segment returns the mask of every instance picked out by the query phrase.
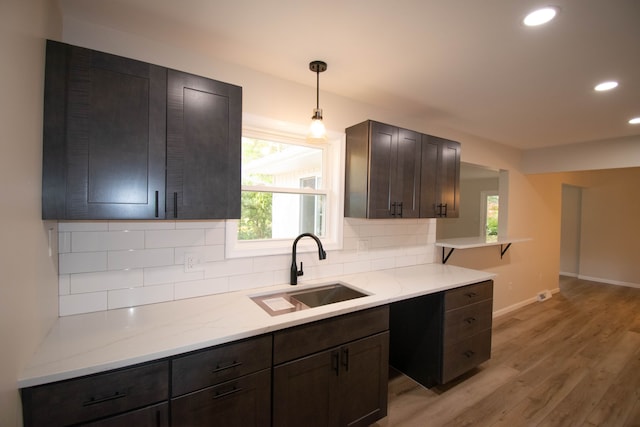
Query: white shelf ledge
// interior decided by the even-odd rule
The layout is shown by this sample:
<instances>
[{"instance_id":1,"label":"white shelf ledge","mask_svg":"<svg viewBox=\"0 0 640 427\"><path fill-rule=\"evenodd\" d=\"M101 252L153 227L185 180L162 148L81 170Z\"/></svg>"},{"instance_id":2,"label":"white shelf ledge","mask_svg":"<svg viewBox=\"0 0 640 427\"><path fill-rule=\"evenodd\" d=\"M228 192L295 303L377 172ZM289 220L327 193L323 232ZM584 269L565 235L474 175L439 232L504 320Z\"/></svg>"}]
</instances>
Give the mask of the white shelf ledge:
<instances>
[{"instance_id":1,"label":"white shelf ledge","mask_svg":"<svg viewBox=\"0 0 640 427\"><path fill-rule=\"evenodd\" d=\"M501 260L510 247L512 243L522 242L532 240L531 238L496 237L489 237L477 236L475 237L454 238L448 239L444 239L436 241L435 246L442 247L442 263L445 264L455 249L466 249L490 246L495 246L500 245ZM449 248L449 252L445 255L446 248Z\"/></svg>"}]
</instances>

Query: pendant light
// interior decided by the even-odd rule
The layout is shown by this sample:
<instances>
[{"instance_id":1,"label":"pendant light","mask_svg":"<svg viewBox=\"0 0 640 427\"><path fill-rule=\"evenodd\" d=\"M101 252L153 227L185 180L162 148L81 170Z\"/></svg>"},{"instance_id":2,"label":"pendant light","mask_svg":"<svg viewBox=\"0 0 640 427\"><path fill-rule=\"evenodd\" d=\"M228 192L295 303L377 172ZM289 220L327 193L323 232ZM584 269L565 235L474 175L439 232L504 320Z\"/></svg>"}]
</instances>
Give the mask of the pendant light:
<instances>
[{"instance_id":1,"label":"pendant light","mask_svg":"<svg viewBox=\"0 0 640 427\"><path fill-rule=\"evenodd\" d=\"M317 100L316 107L313 111L312 121L310 126L310 130L308 140L315 142L323 142L326 138L326 130L322 118L322 110L319 106L319 73L326 71L327 65L325 62L316 60L309 63L309 68L311 71L316 73L317 81Z\"/></svg>"}]
</instances>

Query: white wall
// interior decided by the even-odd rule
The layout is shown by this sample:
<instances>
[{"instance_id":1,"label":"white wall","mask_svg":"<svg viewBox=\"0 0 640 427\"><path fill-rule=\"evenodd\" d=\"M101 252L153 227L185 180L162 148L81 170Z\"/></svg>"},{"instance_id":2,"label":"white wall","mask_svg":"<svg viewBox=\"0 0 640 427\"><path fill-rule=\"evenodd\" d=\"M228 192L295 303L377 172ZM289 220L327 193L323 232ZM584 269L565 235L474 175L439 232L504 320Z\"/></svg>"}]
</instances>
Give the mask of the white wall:
<instances>
[{"instance_id":1,"label":"white wall","mask_svg":"<svg viewBox=\"0 0 640 427\"><path fill-rule=\"evenodd\" d=\"M22 424L20 398L16 387L18 372L46 333L57 314L57 293L56 252L54 247L51 258L48 253L48 229L53 228L52 236L54 245L56 237L55 223L44 223L41 219L41 182L43 86L44 66L44 38L57 36L60 31L59 14L50 0L3 0L0 4L0 53L2 60L0 71L0 129L2 129L0 157L0 192L2 199L0 213L0 275L0 341L2 345L0 361L0 426L18 426Z\"/></svg>"},{"instance_id":2,"label":"white wall","mask_svg":"<svg viewBox=\"0 0 640 427\"><path fill-rule=\"evenodd\" d=\"M577 277L579 272L580 258L581 215L582 201L582 188L568 185L562 185L562 192L561 236L560 263L560 274L567 275L573 277Z\"/></svg>"}]
</instances>

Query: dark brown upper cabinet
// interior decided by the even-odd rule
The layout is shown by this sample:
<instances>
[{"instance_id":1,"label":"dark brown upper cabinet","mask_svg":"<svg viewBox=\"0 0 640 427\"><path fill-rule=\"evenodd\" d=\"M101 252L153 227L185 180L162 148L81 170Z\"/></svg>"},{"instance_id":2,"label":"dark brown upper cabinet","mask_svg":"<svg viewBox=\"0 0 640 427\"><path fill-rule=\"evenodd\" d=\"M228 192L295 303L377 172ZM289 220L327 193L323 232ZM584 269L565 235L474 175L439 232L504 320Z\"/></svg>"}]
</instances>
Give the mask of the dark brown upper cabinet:
<instances>
[{"instance_id":1,"label":"dark brown upper cabinet","mask_svg":"<svg viewBox=\"0 0 640 427\"><path fill-rule=\"evenodd\" d=\"M241 88L135 60L47 40L44 109L42 218L47 219L148 219L181 218L213 219L239 216L240 185ZM227 182L223 189L219 182Z\"/></svg>"},{"instance_id":2,"label":"dark brown upper cabinet","mask_svg":"<svg viewBox=\"0 0 640 427\"><path fill-rule=\"evenodd\" d=\"M345 217L376 218L418 218L420 210L420 200L421 134L416 132L369 120L346 129Z\"/></svg>"},{"instance_id":3,"label":"dark brown upper cabinet","mask_svg":"<svg viewBox=\"0 0 640 427\"><path fill-rule=\"evenodd\" d=\"M240 202L241 192L240 175L241 153L241 113L242 89L236 86L173 70L168 70L167 148L167 218L188 219L213 219L240 218Z\"/></svg>"},{"instance_id":4,"label":"dark brown upper cabinet","mask_svg":"<svg viewBox=\"0 0 640 427\"><path fill-rule=\"evenodd\" d=\"M422 135L422 160L420 194L420 218L455 218L459 217L460 181L460 159L461 145L457 142L429 135Z\"/></svg>"}]
</instances>

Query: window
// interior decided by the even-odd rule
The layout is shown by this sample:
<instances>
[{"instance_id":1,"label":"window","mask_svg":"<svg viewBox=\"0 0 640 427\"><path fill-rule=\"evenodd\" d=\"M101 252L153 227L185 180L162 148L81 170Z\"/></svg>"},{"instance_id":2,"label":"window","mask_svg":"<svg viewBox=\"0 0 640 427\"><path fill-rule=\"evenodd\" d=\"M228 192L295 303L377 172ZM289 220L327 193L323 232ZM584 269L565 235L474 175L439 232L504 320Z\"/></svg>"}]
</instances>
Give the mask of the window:
<instances>
[{"instance_id":1,"label":"window","mask_svg":"<svg viewBox=\"0 0 640 427\"><path fill-rule=\"evenodd\" d=\"M497 239L498 231L499 196L497 192L491 191L483 191L481 197L481 206L482 204L481 212L482 216L481 225L483 228L480 234L488 239Z\"/></svg>"},{"instance_id":2,"label":"window","mask_svg":"<svg viewBox=\"0 0 640 427\"><path fill-rule=\"evenodd\" d=\"M242 144L242 176L241 219L227 221L226 251L228 258L259 255L267 255L290 252L293 239L303 232L312 232L321 238L326 249L341 249L342 231L342 195L340 191L342 166L341 145L342 138L338 135L325 144L307 144L304 134L275 132L246 127L243 131Z\"/></svg>"}]
</instances>

